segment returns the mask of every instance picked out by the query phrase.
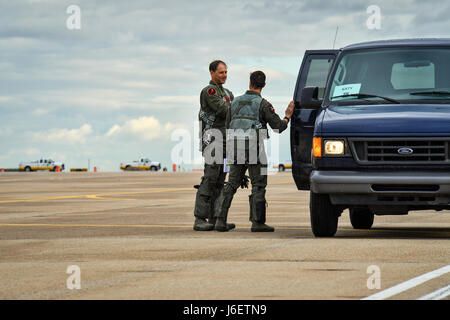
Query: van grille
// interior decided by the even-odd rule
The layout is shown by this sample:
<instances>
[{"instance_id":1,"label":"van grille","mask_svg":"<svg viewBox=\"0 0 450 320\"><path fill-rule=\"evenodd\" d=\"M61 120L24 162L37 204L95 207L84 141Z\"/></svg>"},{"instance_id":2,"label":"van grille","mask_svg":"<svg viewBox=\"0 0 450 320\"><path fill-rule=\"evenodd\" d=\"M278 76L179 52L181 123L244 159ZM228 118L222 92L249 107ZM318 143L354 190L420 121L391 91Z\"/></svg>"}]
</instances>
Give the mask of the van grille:
<instances>
[{"instance_id":1,"label":"van grille","mask_svg":"<svg viewBox=\"0 0 450 320\"><path fill-rule=\"evenodd\" d=\"M450 144L450 138L349 138L350 145L358 163L363 164L450 164L449 148Z\"/></svg>"}]
</instances>

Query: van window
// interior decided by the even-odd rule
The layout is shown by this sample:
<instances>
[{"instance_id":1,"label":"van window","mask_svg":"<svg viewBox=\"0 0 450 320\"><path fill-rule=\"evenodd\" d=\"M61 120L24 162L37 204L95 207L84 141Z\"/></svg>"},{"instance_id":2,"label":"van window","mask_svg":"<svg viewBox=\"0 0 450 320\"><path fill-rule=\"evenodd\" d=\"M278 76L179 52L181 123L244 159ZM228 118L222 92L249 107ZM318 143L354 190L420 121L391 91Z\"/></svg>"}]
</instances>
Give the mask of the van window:
<instances>
[{"instance_id":1,"label":"van window","mask_svg":"<svg viewBox=\"0 0 450 320\"><path fill-rule=\"evenodd\" d=\"M366 103L386 103L385 97L400 100L413 100L424 103L431 99L444 103L448 103L450 95L444 93L450 91L450 47L436 48L421 48L407 47L405 48L390 48L364 49L345 52L341 58L331 82L329 100L344 104L354 99L357 104ZM382 97L357 97L359 94L377 95ZM432 91L442 92L436 94ZM425 95L420 93L425 91Z\"/></svg>"},{"instance_id":2,"label":"van window","mask_svg":"<svg viewBox=\"0 0 450 320\"><path fill-rule=\"evenodd\" d=\"M315 86L319 87L318 98L321 99L323 98L326 85L327 79L329 72L334 60L332 59L312 59L310 64L309 71L307 77L305 86Z\"/></svg>"},{"instance_id":3,"label":"van window","mask_svg":"<svg viewBox=\"0 0 450 320\"><path fill-rule=\"evenodd\" d=\"M435 66L433 62L427 61L411 61L413 62L395 63L393 64L391 76L391 82L394 89L431 89L435 88Z\"/></svg>"}]
</instances>

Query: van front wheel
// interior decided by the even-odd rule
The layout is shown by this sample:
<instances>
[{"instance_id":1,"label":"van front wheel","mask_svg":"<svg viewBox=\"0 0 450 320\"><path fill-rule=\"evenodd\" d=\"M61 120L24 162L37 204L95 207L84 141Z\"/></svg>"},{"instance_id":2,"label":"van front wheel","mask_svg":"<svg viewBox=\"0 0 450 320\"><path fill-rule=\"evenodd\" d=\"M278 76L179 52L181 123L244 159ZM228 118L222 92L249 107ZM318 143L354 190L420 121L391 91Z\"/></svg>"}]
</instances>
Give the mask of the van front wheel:
<instances>
[{"instance_id":1,"label":"van front wheel","mask_svg":"<svg viewBox=\"0 0 450 320\"><path fill-rule=\"evenodd\" d=\"M310 216L312 231L315 237L330 237L334 236L337 230L339 214L337 208L331 203L330 198L328 194L318 194L311 191L310 194Z\"/></svg>"},{"instance_id":2,"label":"van front wheel","mask_svg":"<svg viewBox=\"0 0 450 320\"><path fill-rule=\"evenodd\" d=\"M374 220L374 214L367 208L351 208L350 210L349 208L350 216L350 220L352 225L354 229L369 229L372 227Z\"/></svg>"}]
</instances>

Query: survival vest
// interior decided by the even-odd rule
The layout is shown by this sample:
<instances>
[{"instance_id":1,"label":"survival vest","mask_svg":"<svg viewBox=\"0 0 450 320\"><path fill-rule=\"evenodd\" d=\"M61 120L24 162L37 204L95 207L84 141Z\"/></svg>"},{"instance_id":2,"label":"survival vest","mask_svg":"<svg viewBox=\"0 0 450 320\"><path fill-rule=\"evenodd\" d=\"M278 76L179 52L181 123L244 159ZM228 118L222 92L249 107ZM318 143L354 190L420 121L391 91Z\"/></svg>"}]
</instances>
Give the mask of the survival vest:
<instances>
[{"instance_id":1,"label":"survival vest","mask_svg":"<svg viewBox=\"0 0 450 320\"><path fill-rule=\"evenodd\" d=\"M262 97L258 95L250 94L245 94L234 99L231 105L231 119L229 129L228 139L247 140L257 138L258 130L267 128L266 124L261 123L259 117L259 113Z\"/></svg>"}]
</instances>

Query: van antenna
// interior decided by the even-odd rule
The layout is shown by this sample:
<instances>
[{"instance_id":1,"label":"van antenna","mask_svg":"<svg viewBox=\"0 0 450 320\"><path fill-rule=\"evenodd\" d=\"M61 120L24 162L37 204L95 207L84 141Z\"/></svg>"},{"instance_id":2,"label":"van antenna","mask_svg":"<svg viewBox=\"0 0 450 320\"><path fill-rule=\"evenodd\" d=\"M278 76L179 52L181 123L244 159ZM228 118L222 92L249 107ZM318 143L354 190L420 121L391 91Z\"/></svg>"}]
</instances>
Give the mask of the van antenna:
<instances>
[{"instance_id":1,"label":"van antenna","mask_svg":"<svg viewBox=\"0 0 450 320\"><path fill-rule=\"evenodd\" d=\"M337 26L334 40L333 45L333 50L335 48L335 44L338 32L338 28L340 27Z\"/></svg>"}]
</instances>

